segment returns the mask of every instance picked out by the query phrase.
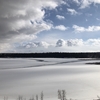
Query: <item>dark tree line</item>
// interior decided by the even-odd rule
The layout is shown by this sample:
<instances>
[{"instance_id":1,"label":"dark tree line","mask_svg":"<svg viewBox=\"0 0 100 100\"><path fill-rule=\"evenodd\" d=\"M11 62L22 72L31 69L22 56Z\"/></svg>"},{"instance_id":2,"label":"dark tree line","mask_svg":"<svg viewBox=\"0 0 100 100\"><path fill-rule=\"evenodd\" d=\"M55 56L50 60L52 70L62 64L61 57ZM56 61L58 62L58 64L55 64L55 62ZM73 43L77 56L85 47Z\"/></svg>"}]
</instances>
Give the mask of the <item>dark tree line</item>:
<instances>
[{"instance_id":1,"label":"dark tree line","mask_svg":"<svg viewBox=\"0 0 100 100\"><path fill-rule=\"evenodd\" d=\"M100 58L100 52L79 52L75 53L77 52L71 53L57 52L49 52L45 53L0 53L0 58Z\"/></svg>"}]
</instances>

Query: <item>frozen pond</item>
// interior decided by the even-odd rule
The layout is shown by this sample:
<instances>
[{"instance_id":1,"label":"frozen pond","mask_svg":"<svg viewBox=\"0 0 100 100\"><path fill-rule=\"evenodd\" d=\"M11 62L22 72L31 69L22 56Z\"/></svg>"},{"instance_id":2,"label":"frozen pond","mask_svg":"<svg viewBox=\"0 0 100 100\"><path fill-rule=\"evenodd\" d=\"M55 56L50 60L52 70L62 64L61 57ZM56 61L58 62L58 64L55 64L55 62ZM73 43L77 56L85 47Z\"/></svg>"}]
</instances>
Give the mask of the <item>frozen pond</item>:
<instances>
[{"instance_id":1,"label":"frozen pond","mask_svg":"<svg viewBox=\"0 0 100 100\"><path fill-rule=\"evenodd\" d=\"M96 96L99 95L100 95L100 66L98 65L93 65L87 64L85 63L96 62L100 62L100 60L92 59L73 59L49 58L42 58L34 59L36 58L22 59L13 59L7 58L9 59L0 59L0 98L2 98L4 96L12 97L14 98L18 96L18 95L22 95L26 97L32 96L38 94L40 94L42 90L44 93L44 100L57 100L57 93L58 89L62 89L66 90L66 96L68 99L71 98L79 100L92 100L98 97Z\"/></svg>"}]
</instances>

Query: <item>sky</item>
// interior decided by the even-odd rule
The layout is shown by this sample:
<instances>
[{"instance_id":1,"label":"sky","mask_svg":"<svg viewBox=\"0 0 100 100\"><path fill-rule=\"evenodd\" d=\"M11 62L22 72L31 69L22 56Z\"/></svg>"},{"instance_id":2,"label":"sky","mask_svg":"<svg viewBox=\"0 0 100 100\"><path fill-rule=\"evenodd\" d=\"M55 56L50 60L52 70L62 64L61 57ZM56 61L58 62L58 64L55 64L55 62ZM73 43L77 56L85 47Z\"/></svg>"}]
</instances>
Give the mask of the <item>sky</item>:
<instances>
[{"instance_id":1,"label":"sky","mask_svg":"<svg viewBox=\"0 0 100 100\"><path fill-rule=\"evenodd\" d=\"M100 0L0 0L0 53L25 53L30 52L28 53L43 52L99 52L100 50Z\"/></svg>"}]
</instances>

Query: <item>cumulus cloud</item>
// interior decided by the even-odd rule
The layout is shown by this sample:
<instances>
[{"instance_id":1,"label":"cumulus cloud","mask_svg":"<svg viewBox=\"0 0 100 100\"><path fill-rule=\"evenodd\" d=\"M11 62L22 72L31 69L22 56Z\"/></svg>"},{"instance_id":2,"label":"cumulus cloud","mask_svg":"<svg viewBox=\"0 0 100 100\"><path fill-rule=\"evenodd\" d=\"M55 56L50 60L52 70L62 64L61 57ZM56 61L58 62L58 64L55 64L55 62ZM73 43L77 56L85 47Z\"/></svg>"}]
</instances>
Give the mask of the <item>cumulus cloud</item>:
<instances>
[{"instance_id":1,"label":"cumulus cloud","mask_svg":"<svg viewBox=\"0 0 100 100\"><path fill-rule=\"evenodd\" d=\"M67 8L67 11L72 15L80 14L74 9L68 8Z\"/></svg>"},{"instance_id":2,"label":"cumulus cloud","mask_svg":"<svg viewBox=\"0 0 100 100\"><path fill-rule=\"evenodd\" d=\"M66 27L63 25L57 25L59 26L55 26L54 29L58 29L59 30L64 31L68 29L68 27Z\"/></svg>"},{"instance_id":3,"label":"cumulus cloud","mask_svg":"<svg viewBox=\"0 0 100 100\"><path fill-rule=\"evenodd\" d=\"M82 46L84 44L82 39L71 39L67 40L67 46Z\"/></svg>"},{"instance_id":4,"label":"cumulus cloud","mask_svg":"<svg viewBox=\"0 0 100 100\"><path fill-rule=\"evenodd\" d=\"M90 6L92 4L100 4L100 0L81 0L80 3L80 9L83 9Z\"/></svg>"},{"instance_id":5,"label":"cumulus cloud","mask_svg":"<svg viewBox=\"0 0 100 100\"><path fill-rule=\"evenodd\" d=\"M66 45L66 41L62 39L59 39L56 43L56 47L61 47Z\"/></svg>"},{"instance_id":6,"label":"cumulus cloud","mask_svg":"<svg viewBox=\"0 0 100 100\"><path fill-rule=\"evenodd\" d=\"M42 41L40 42L22 42L20 46L27 48L31 48L42 47L46 48L50 45L46 42Z\"/></svg>"},{"instance_id":7,"label":"cumulus cloud","mask_svg":"<svg viewBox=\"0 0 100 100\"><path fill-rule=\"evenodd\" d=\"M70 39L68 40L60 39L56 41L57 42L52 44L44 41L35 42L31 41L27 42L29 41L25 42L22 42L18 43L20 42L13 44L13 47L11 47L11 52L24 52L22 51L27 52L49 52L53 51L51 52L55 51L53 52L57 51L55 52L59 51L58 52L63 51L67 50L66 51L71 47L81 46L83 41L80 39Z\"/></svg>"},{"instance_id":8,"label":"cumulus cloud","mask_svg":"<svg viewBox=\"0 0 100 100\"><path fill-rule=\"evenodd\" d=\"M60 15L56 15L57 19L58 19L60 20L65 19L65 17Z\"/></svg>"},{"instance_id":9,"label":"cumulus cloud","mask_svg":"<svg viewBox=\"0 0 100 100\"><path fill-rule=\"evenodd\" d=\"M86 43L88 45L96 46L100 46L100 39L88 39Z\"/></svg>"},{"instance_id":10,"label":"cumulus cloud","mask_svg":"<svg viewBox=\"0 0 100 100\"><path fill-rule=\"evenodd\" d=\"M56 47L67 47L78 46L82 46L83 44L83 40L81 39L70 39L66 40L60 39L56 42Z\"/></svg>"},{"instance_id":11,"label":"cumulus cloud","mask_svg":"<svg viewBox=\"0 0 100 100\"><path fill-rule=\"evenodd\" d=\"M19 41L19 42L25 40L27 41L28 39L31 40L35 39L37 37L36 34L41 32L43 31L47 31L51 29L53 25L51 25L53 24L44 20L45 16L45 10L52 10L56 8L56 7L62 5L60 4L65 4L64 0L26 0L28 1L22 0L0 0L0 48L5 48L7 50L5 47L5 43L8 43L10 45L15 43ZM0 49L0 51L4 50L4 49ZM29 45L26 47L29 48Z\"/></svg>"},{"instance_id":12,"label":"cumulus cloud","mask_svg":"<svg viewBox=\"0 0 100 100\"><path fill-rule=\"evenodd\" d=\"M56 42L56 46L55 50L59 50L58 51L60 50L61 53L61 51L64 52L96 52L100 51L100 39L89 39L84 41L83 39L70 39L66 40L60 39Z\"/></svg>"},{"instance_id":13,"label":"cumulus cloud","mask_svg":"<svg viewBox=\"0 0 100 100\"><path fill-rule=\"evenodd\" d=\"M37 42L29 41L24 42L26 41L21 42L19 44L19 42L12 44L12 48L6 52L26 52L24 53L29 52L41 52L41 50L44 51L48 50L46 49L51 45L49 43L42 41Z\"/></svg>"},{"instance_id":14,"label":"cumulus cloud","mask_svg":"<svg viewBox=\"0 0 100 100\"><path fill-rule=\"evenodd\" d=\"M44 21L45 14L45 10L43 9L54 9L58 6L65 3L63 0L32 0L34 1L30 0L26 1L22 0L10 0L8 1L4 0L0 0L0 40L3 41L3 40L5 41L14 37L17 35L24 34L36 34L40 32L45 30L49 30L51 27L51 25ZM29 21L32 20L33 24Z\"/></svg>"},{"instance_id":15,"label":"cumulus cloud","mask_svg":"<svg viewBox=\"0 0 100 100\"><path fill-rule=\"evenodd\" d=\"M76 25L73 25L72 29L73 27L76 33L77 31L79 33L80 32L84 32L86 30L84 29L86 28L82 27Z\"/></svg>"},{"instance_id":16,"label":"cumulus cloud","mask_svg":"<svg viewBox=\"0 0 100 100\"><path fill-rule=\"evenodd\" d=\"M100 26L90 26L87 28L75 25L73 25L73 27L76 33L77 31L77 33L84 32L91 32L100 31Z\"/></svg>"},{"instance_id":17,"label":"cumulus cloud","mask_svg":"<svg viewBox=\"0 0 100 100\"><path fill-rule=\"evenodd\" d=\"M90 0L85 0L81 1L81 7L80 8L82 9L87 7L91 4Z\"/></svg>"},{"instance_id":18,"label":"cumulus cloud","mask_svg":"<svg viewBox=\"0 0 100 100\"><path fill-rule=\"evenodd\" d=\"M39 42L30 41L22 42L18 43L20 42L11 45L7 44L6 45L5 43L5 48L3 46L1 49L2 49L0 52L4 51L3 50L8 50L6 49L4 49L7 48L8 48L8 49L9 50L4 52L85 52L83 51L87 52L90 51L88 52L93 51L99 51L100 49L100 39L90 39L86 40L78 39L68 39L66 40L62 39L58 39L55 44L54 42L52 46L52 44L45 41L37 41Z\"/></svg>"}]
</instances>

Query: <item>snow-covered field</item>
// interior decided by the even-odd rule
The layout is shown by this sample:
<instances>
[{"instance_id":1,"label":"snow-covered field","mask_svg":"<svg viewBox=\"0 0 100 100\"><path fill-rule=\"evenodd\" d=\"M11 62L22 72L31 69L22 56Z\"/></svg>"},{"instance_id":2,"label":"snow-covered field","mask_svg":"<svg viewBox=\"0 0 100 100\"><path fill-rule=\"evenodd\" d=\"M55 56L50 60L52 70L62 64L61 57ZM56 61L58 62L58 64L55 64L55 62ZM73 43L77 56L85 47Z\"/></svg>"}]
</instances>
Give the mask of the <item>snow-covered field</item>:
<instances>
[{"instance_id":1,"label":"snow-covered field","mask_svg":"<svg viewBox=\"0 0 100 100\"><path fill-rule=\"evenodd\" d=\"M100 65L94 65L86 64L84 63L95 62L100 62L100 60L92 59L78 59L58 58L33 58L15 59L9 58L7 59L0 59L0 99L3 99L3 96L8 96L8 100L10 98L16 99L18 95L21 95L25 97L30 97L37 94L40 95L41 91L45 92L44 93L44 100L57 100L57 93L58 89L62 89L66 90L66 96L68 99L71 98L79 100L92 100L98 97L96 96L99 95L100 95Z\"/></svg>"}]
</instances>

